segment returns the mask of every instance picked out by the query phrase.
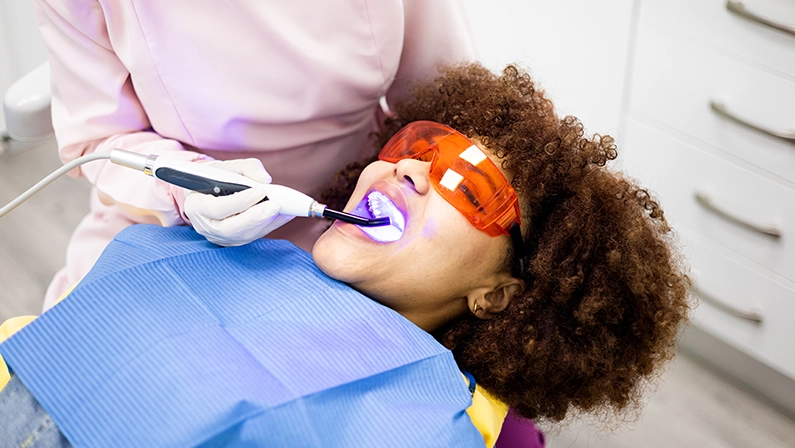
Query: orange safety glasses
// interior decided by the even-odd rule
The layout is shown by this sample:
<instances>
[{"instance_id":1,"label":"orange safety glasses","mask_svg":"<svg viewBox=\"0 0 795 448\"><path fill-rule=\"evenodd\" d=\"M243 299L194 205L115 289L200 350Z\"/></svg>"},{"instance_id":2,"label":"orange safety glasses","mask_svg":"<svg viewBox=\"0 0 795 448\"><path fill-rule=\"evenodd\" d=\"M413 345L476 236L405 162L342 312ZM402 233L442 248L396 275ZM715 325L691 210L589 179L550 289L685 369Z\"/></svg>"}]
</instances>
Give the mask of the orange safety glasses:
<instances>
[{"instance_id":1,"label":"orange safety glasses","mask_svg":"<svg viewBox=\"0 0 795 448\"><path fill-rule=\"evenodd\" d=\"M511 227L515 224L520 224L520 211L516 193L496 164L474 143L462 134L444 125L429 121L417 121L409 124L396 133L380 152L378 159L392 163L409 158L431 162L429 177L434 187L441 196L458 210L477 228L492 236L509 235Z\"/></svg>"},{"instance_id":2,"label":"orange safety glasses","mask_svg":"<svg viewBox=\"0 0 795 448\"><path fill-rule=\"evenodd\" d=\"M396 133L387 143L378 155L380 160L393 163L409 158L431 162L429 177L437 192L460 212L477 228L492 236L510 235L513 246L512 274L517 278L522 278L527 264L524 242L520 228L520 209L515 191L498 167L481 149L464 135L447 126L432 121L417 121L409 124Z\"/></svg>"}]
</instances>

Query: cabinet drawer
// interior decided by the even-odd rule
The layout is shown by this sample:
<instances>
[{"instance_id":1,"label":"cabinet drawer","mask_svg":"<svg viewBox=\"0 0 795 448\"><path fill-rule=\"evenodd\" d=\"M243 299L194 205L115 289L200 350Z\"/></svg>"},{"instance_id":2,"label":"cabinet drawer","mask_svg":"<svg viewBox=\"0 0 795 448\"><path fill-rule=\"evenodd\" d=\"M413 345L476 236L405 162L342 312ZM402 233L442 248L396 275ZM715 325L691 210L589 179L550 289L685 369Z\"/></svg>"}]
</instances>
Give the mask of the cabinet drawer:
<instances>
[{"instance_id":1,"label":"cabinet drawer","mask_svg":"<svg viewBox=\"0 0 795 448\"><path fill-rule=\"evenodd\" d=\"M674 226L683 225L788 279L795 279L795 192L769 179L730 163L721 158L691 146L637 119L629 119L623 159L627 171L659 197L667 217ZM720 215L716 210L722 210L726 215L762 229L778 228L781 236L777 238L766 235ZM716 209L710 209L696 199L697 193L710 200Z\"/></svg>"},{"instance_id":2,"label":"cabinet drawer","mask_svg":"<svg viewBox=\"0 0 795 448\"><path fill-rule=\"evenodd\" d=\"M729 120L713 111L710 106L711 101L722 101L730 111L755 123L771 128L795 131L795 81L756 68L715 52L711 52L683 41L668 38L652 29L639 32L630 103L630 112L638 112L708 144L716 151L724 151L791 182L795 182L795 144L774 137L770 137Z\"/></svg>"},{"instance_id":3,"label":"cabinet drawer","mask_svg":"<svg viewBox=\"0 0 795 448\"><path fill-rule=\"evenodd\" d=\"M739 260L712 249L709 242L693 232L683 231L687 244L687 253L692 268L694 292L699 304L693 315L693 322L696 326L784 374L795 379L795 352L790 345L795 339L795 326L791 325L795 317L795 291L790 286L778 282ZM742 315L753 316L754 320Z\"/></svg>"},{"instance_id":4,"label":"cabinet drawer","mask_svg":"<svg viewBox=\"0 0 795 448\"><path fill-rule=\"evenodd\" d=\"M669 36L673 36L732 55L752 63L759 64L791 77L795 77L795 36L749 20L726 9L727 0L642 0L639 23L641 29L655 29ZM790 0L741 0L746 10L783 25L795 27L795 3Z\"/></svg>"}]
</instances>

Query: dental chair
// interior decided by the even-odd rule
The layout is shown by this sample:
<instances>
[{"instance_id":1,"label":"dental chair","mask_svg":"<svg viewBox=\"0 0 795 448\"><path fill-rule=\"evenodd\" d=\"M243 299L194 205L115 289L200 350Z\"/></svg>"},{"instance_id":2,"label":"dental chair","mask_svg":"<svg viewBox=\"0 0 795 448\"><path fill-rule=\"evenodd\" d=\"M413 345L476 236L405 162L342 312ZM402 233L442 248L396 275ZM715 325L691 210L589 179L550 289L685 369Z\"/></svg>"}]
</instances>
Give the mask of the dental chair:
<instances>
[{"instance_id":1,"label":"dental chair","mask_svg":"<svg viewBox=\"0 0 795 448\"><path fill-rule=\"evenodd\" d=\"M19 153L35 147L52 138L54 134L51 115L51 102L50 71L49 62L45 62L18 80L5 92L3 100L3 107L5 115L5 129L0 136L0 155Z\"/></svg>"}]
</instances>

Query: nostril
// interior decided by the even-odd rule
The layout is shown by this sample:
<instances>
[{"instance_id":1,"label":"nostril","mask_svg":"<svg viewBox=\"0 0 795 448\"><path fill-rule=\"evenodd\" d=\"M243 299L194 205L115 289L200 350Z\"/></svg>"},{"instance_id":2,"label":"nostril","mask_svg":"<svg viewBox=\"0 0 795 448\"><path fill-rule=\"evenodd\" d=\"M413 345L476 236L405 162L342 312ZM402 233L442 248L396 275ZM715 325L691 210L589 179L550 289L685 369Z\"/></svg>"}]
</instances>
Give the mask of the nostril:
<instances>
[{"instance_id":1,"label":"nostril","mask_svg":"<svg viewBox=\"0 0 795 448\"><path fill-rule=\"evenodd\" d=\"M416 186L415 183L411 177L407 175L404 175L404 179L411 183L414 186Z\"/></svg>"}]
</instances>

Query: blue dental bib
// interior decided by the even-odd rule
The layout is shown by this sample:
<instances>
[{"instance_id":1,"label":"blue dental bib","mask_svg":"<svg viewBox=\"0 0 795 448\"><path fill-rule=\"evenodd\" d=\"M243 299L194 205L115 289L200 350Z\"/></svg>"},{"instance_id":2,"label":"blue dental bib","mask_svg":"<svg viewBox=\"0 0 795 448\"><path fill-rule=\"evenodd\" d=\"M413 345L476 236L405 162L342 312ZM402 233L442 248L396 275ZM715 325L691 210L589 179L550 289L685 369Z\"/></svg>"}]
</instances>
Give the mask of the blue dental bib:
<instances>
[{"instance_id":1,"label":"blue dental bib","mask_svg":"<svg viewBox=\"0 0 795 448\"><path fill-rule=\"evenodd\" d=\"M73 446L95 447L122 446L291 446L356 447L483 446L483 439L465 412L472 399L450 352L405 318L322 273L312 263L311 256L287 242L262 239L246 246L223 248L210 244L190 228L137 225L126 229L110 244L92 271L69 296L0 346L0 354L47 411Z\"/></svg>"}]
</instances>

